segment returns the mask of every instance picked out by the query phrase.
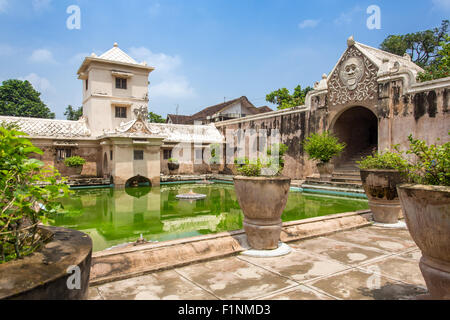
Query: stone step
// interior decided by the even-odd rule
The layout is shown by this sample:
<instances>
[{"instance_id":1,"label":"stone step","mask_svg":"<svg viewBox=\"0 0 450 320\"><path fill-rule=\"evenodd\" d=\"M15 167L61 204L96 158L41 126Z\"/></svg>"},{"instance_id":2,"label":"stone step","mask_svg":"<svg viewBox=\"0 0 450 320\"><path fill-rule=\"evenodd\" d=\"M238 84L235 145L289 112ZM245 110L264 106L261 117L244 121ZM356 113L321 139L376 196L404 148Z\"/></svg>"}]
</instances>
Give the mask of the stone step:
<instances>
[{"instance_id":1,"label":"stone step","mask_svg":"<svg viewBox=\"0 0 450 320\"><path fill-rule=\"evenodd\" d=\"M361 182L340 182L328 181L330 182L319 181L307 179L303 185L302 186L303 189L305 185L308 185L309 187L314 186L324 188L335 188L350 189L361 190L361 192L364 192Z\"/></svg>"},{"instance_id":2,"label":"stone step","mask_svg":"<svg viewBox=\"0 0 450 320\"><path fill-rule=\"evenodd\" d=\"M352 171L348 170L350 171L334 171L332 175L334 176L332 177L360 177L360 172L358 171Z\"/></svg>"},{"instance_id":3,"label":"stone step","mask_svg":"<svg viewBox=\"0 0 450 320\"><path fill-rule=\"evenodd\" d=\"M361 179L357 177L342 177L336 178L338 177L333 177L332 180L332 182L343 183L357 183L361 184Z\"/></svg>"}]
</instances>

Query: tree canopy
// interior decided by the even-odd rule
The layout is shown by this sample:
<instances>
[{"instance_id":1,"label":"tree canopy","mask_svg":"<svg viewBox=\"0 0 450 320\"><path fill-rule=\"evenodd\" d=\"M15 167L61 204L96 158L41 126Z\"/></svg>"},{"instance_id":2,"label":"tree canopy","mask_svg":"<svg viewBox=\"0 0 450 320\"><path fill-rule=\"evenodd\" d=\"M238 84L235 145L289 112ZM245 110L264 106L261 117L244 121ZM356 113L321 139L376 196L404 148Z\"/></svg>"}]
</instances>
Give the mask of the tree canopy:
<instances>
[{"instance_id":1,"label":"tree canopy","mask_svg":"<svg viewBox=\"0 0 450 320\"><path fill-rule=\"evenodd\" d=\"M277 91L272 92L266 96L266 101L278 105L278 110L291 108L305 104L305 99L308 92L314 89L308 86L303 90L299 84L294 90L293 94L291 95L288 89L284 88L276 90Z\"/></svg>"},{"instance_id":2,"label":"tree canopy","mask_svg":"<svg viewBox=\"0 0 450 320\"><path fill-rule=\"evenodd\" d=\"M444 41L440 44L442 48L438 53L439 55L431 65L424 67L425 72L418 74L418 81L426 81L443 78L450 76L450 36L447 35Z\"/></svg>"},{"instance_id":3,"label":"tree canopy","mask_svg":"<svg viewBox=\"0 0 450 320\"><path fill-rule=\"evenodd\" d=\"M161 118L163 117L155 113L151 112L149 112L149 122L154 123L164 123L166 122L164 118Z\"/></svg>"},{"instance_id":4,"label":"tree canopy","mask_svg":"<svg viewBox=\"0 0 450 320\"><path fill-rule=\"evenodd\" d=\"M76 121L80 119L82 117L83 113L83 107L75 108L71 105L69 105L66 109L65 113L63 114L65 115L67 120L71 120Z\"/></svg>"},{"instance_id":5,"label":"tree canopy","mask_svg":"<svg viewBox=\"0 0 450 320\"><path fill-rule=\"evenodd\" d=\"M34 89L30 82L13 79L4 81L0 87L0 115L9 116L16 116L38 118L44 118L53 119L55 118L55 114L51 112L49 108L44 104L40 98L41 93L40 93Z\"/></svg>"},{"instance_id":6,"label":"tree canopy","mask_svg":"<svg viewBox=\"0 0 450 320\"><path fill-rule=\"evenodd\" d=\"M403 35L390 35L384 40L380 46L381 49L388 52L402 56L407 53L411 56L413 61L421 67L425 67L431 65L434 61L440 57L441 42L445 41L449 25L449 20L443 20L440 27L436 27L436 28Z\"/></svg>"}]
</instances>

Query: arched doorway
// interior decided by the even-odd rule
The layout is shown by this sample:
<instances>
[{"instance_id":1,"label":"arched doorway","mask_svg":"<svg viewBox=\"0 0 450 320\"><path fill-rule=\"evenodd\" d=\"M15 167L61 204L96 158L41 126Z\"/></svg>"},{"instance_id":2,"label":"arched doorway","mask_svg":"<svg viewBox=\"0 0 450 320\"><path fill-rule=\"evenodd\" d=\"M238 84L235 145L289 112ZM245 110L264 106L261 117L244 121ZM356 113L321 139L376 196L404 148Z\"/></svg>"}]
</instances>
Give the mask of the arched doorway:
<instances>
[{"instance_id":1,"label":"arched doorway","mask_svg":"<svg viewBox=\"0 0 450 320\"><path fill-rule=\"evenodd\" d=\"M378 149L378 120L376 115L370 110L364 107L356 106L358 107L353 107L343 112L334 123L332 131L341 141L346 143L347 147L339 158L335 162L336 168L347 169L356 169L357 165L355 162L360 160L364 156L371 154L373 151Z\"/></svg>"},{"instance_id":2,"label":"arched doorway","mask_svg":"<svg viewBox=\"0 0 450 320\"><path fill-rule=\"evenodd\" d=\"M133 187L137 187L142 186L140 187L146 186L146 187L150 186L151 188L151 182L148 178L138 175L129 179L128 179L125 185L126 188Z\"/></svg>"}]
</instances>

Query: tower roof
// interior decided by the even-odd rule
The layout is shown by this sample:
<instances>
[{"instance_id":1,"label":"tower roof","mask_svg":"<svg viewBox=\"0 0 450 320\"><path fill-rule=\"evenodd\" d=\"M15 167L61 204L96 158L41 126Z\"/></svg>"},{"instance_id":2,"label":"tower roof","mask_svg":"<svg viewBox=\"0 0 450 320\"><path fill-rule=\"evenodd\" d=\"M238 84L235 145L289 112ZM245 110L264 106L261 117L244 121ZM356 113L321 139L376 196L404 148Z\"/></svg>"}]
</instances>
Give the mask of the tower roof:
<instances>
[{"instance_id":1,"label":"tower roof","mask_svg":"<svg viewBox=\"0 0 450 320\"><path fill-rule=\"evenodd\" d=\"M106 60L119 62L133 64L138 64L136 61L123 51L119 48L117 43L115 43L113 48L112 48L106 52L99 56L99 59L103 59Z\"/></svg>"},{"instance_id":2,"label":"tower roof","mask_svg":"<svg viewBox=\"0 0 450 320\"><path fill-rule=\"evenodd\" d=\"M79 75L79 79L84 79L85 75L84 72L88 67L90 63L94 61L106 63L111 63L119 65L129 66L137 68L145 69L150 72L155 68L148 66L146 62L139 63L137 62L122 50L119 48L117 43L114 43L114 47L99 56L94 53L90 56L85 58L77 73Z\"/></svg>"}]
</instances>

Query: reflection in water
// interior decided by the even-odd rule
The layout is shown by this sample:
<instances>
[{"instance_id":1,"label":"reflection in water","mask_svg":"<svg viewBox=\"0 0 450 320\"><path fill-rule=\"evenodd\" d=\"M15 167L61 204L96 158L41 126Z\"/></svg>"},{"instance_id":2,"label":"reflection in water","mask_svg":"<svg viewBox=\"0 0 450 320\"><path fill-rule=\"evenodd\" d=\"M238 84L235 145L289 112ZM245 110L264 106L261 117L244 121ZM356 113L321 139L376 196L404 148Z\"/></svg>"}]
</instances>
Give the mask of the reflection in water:
<instances>
[{"instance_id":1,"label":"reflection in water","mask_svg":"<svg viewBox=\"0 0 450 320\"><path fill-rule=\"evenodd\" d=\"M243 215L236 198L233 185L221 184L212 185L174 185L158 187L145 187L121 189L98 189L78 190L68 198L63 200L64 210L56 216L54 225L80 230L90 235L94 243L94 251L102 250L120 244L137 241L142 233L145 239L153 241L162 241L220 232L242 229ZM327 197L291 192L283 216L283 221L291 221L330 214L359 210L368 208L367 201L333 197ZM175 198L179 194L186 193L191 190L197 193L208 195L206 199L192 202L188 201L180 201Z\"/></svg>"}]
</instances>

